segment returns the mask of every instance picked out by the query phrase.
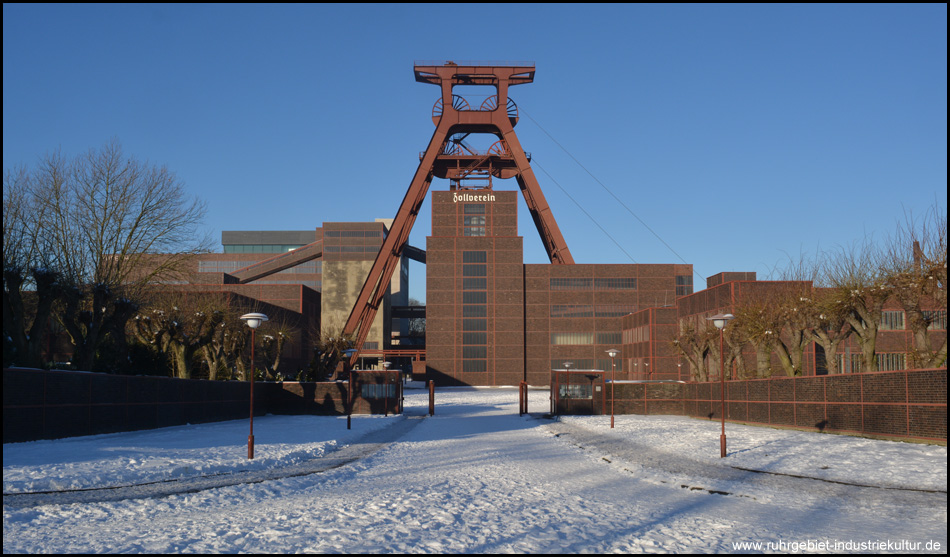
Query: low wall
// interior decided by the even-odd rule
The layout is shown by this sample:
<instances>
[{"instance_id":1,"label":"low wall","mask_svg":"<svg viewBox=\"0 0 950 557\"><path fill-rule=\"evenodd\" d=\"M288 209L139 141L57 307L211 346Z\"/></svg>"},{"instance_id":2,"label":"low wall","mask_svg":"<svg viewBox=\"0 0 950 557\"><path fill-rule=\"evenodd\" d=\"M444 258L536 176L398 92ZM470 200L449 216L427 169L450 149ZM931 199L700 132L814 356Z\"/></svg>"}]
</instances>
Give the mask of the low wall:
<instances>
[{"instance_id":1,"label":"low wall","mask_svg":"<svg viewBox=\"0 0 950 557\"><path fill-rule=\"evenodd\" d=\"M250 390L248 382L193 380L160 377L130 376L68 371L49 371L16 368L3 370L3 443L147 429L187 424L249 418ZM254 388L254 415L259 416L269 413L283 414L345 415L347 406L347 383L256 382ZM402 391L397 372L361 372L357 374L353 410L355 414L387 414L401 412Z\"/></svg>"},{"instance_id":2,"label":"low wall","mask_svg":"<svg viewBox=\"0 0 950 557\"><path fill-rule=\"evenodd\" d=\"M726 417L728 421L797 428L816 431L947 442L947 369L909 370L835 375L727 381L725 385ZM719 382L689 383L619 383L607 383L606 406L608 413L612 387L615 414L672 414L717 420L721 419L721 386Z\"/></svg>"}]
</instances>

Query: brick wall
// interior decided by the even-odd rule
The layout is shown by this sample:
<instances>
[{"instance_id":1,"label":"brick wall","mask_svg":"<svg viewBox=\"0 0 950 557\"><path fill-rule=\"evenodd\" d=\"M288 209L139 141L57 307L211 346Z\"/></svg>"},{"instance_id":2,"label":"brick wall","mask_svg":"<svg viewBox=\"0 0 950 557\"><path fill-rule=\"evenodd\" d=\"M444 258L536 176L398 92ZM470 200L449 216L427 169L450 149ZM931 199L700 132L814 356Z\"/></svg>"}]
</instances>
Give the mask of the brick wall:
<instances>
[{"instance_id":1,"label":"brick wall","mask_svg":"<svg viewBox=\"0 0 950 557\"><path fill-rule=\"evenodd\" d=\"M947 369L935 369L803 377L729 381L725 385L726 419L730 421L798 428L808 430L946 442L947 436ZM683 415L714 420L721 419L721 385L717 382L695 383L618 383L606 385L607 413L613 387L615 413Z\"/></svg>"},{"instance_id":2,"label":"brick wall","mask_svg":"<svg viewBox=\"0 0 950 557\"><path fill-rule=\"evenodd\" d=\"M167 378L64 371L17 369L3 369L3 443L157 428L186 424L249 418L250 392L248 383ZM257 382L255 386L255 415L280 414L344 415L346 411L347 383ZM398 372L368 372L359 374L353 410L357 414L387 414L401 412L401 384L398 380ZM395 394L387 398L378 398L380 393ZM364 389L363 384L375 385Z\"/></svg>"}]
</instances>

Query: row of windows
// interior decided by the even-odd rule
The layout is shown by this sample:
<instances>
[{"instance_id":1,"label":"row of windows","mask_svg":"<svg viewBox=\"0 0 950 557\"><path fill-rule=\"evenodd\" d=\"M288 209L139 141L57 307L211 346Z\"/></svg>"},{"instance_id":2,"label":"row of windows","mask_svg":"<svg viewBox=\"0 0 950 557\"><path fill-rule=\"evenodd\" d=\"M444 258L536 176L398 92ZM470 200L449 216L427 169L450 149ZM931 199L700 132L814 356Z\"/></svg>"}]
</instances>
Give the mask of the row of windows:
<instances>
[{"instance_id":1,"label":"row of windows","mask_svg":"<svg viewBox=\"0 0 950 557\"><path fill-rule=\"evenodd\" d=\"M463 251L463 263L487 263L487 251Z\"/></svg>"},{"instance_id":2,"label":"row of windows","mask_svg":"<svg viewBox=\"0 0 950 557\"><path fill-rule=\"evenodd\" d=\"M876 353L878 371L893 371L906 369L906 356L902 353ZM840 373L859 373L864 371L864 362L862 354L837 354L836 356L838 369Z\"/></svg>"},{"instance_id":3,"label":"row of windows","mask_svg":"<svg viewBox=\"0 0 950 557\"><path fill-rule=\"evenodd\" d=\"M620 345L620 332L599 333L585 332L559 332L557 333L551 333L551 345L589 345L593 344L610 345Z\"/></svg>"},{"instance_id":4,"label":"row of windows","mask_svg":"<svg viewBox=\"0 0 950 557\"><path fill-rule=\"evenodd\" d=\"M463 291L462 295L464 304L487 304L487 292L483 291Z\"/></svg>"},{"instance_id":5,"label":"row of windows","mask_svg":"<svg viewBox=\"0 0 950 557\"><path fill-rule=\"evenodd\" d=\"M467 203L463 205L463 214L468 215L482 215L486 214L486 204L471 203Z\"/></svg>"},{"instance_id":6,"label":"row of windows","mask_svg":"<svg viewBox=\"0 0 950 557\"><path fill-rule=\"evenodd\" d=\"M487 278L463 278L463 284L462 286L463 290L487 290Z\"/></svg>"},{"instance_id":7,"label":"row of windows","mask_svg":"<svg viewBox=\"0 0 950 557\"><path fill-rule=\"evenodd\" d=\"M232 273L240 269L256 263L253 261L198 261L198 272L219 273ZM317 274L322 272L322 261L310 261L279 272L282 273L300 273Z\"/></svg>"},{"instance_id":8,"label":"row of windows","mask_svg":"<svg viewBox=\"0 0 950 557\"><path fill-rule=\"evenodd\" d=\"M882 330L904 330L904 312L900 311L883 311L882 314L880 328Z\"/></svg>"},{"instance_id":9,"label":"row of windows","mask_svg":"<svg viewBox=\"0 0 950 557\"><path fill-rule=\"evenodd\" d=\"M632 329L623 330L623 344L630 344L642 342L648 342L650 339L650 327L645 325L645 326L636 327Z\"/></svg>"},{"instance_id":10,"label":"row of windows","mask_svg":"<svg viewBox=\"0 0 950 557\"><path fill-rule=\"evenodd\" d=\"M622 290L637 290L637 278L550 278L550 289L555 291L576 290L611 291Z\"/></svg>"},{"instance_id":11,"label":"row of windows","mask_svg":"<svg viewBox=\"0 0 950 557\"><path fill-rule=\"evenodd\" d=\"M635 312L637 309L636 305L628 304L600 305L568 305L559 304L550 306L550 317L555 318L573 318L596 317L621 317Z\"/></svg>"},{"instance_id":12,"label":"row of windows","mask_svg":"<svg viewBox=\"0 0 950 557\"><path fill-rule=\"evenodd\" d=\"M947 330L947 310L938 310L936 311L924 311L924 318L929 322L928 329L933 330Z\"/></svg>"},{"instance_id":13,"label":"row of windows","mask_svg":"<svg viewBox=\"0 0 950 557\"><path fill-rule=\"evenodd\" d=\"M902 311L883 311L880 326L880 330L905 330L905 313ZM923 311L924 317L928 322L928 330L946 330L947 326L947 310L937 310L935 311Z\"/></svg>"},{"instance_id":14,"label":"row of windows","mask_svg":"<svg viewBox=\"0 0 950 557\"><path fill-rule=\"evenodd\" d=\"M483 264L463 264L463 277L483 277L487 276L487 265Z\"/></svg>"},{"instance_id":15,"label":"row of windows","mask_svg":"<svg viewBox=\"0 0 950 557\"><path fill-rule=\"evenodd\" d=\"M328 230L324 232L324 237L348 237L353 238L357 237L362 238L366 237L373 238L377 238L382 237L383 234L381 230Z\"/></svg>"},{"instance_id":16,"label":"row of windows","mask_svg":"<svg viewBox=\"0 0 950 557\"><path fill-rule=\"evenodd\" d=\"M282 244L231 244L229 245L223 245L224 253L281 253L291 251L303 247L303 244L286 245Z\"/></svg>"},{"instance_id":17,"label":"row of windows","mask_svg":"<svg viewBox=\"0 0 950 557\"><path fill-rule=\"evenodd\" d=\"M487 371L487 331L488 327L487 312L487 278L480 278L487 276L487 251L463 251L463 289L462 326L463 332L462 345L462 373L483 373ZM481 224L484 224L484 217L466 217L466 224L471 219L481 219ZM477 211L484 213L484 205L475 205ZM472 205L465 205L467 213Z\"/></svg>"},{"instance_id":18,"label":"row of windows","mask_svg":"<svg viewBox=\"0 0 950 557\"><path fill-rule=\"evenodd\" d=\"M381 247L377 245L375 246L325 246L324 249L326 253L371 253L376 254Z\"/></svg>"}]
</instances>

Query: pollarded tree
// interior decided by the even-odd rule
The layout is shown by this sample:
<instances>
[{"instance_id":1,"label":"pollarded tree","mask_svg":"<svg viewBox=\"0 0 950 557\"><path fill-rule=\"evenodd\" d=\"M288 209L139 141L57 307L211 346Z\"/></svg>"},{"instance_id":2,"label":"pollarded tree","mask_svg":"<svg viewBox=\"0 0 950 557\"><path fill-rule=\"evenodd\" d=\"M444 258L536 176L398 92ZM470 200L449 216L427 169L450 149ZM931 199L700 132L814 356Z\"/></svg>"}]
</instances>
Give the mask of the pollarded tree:
<instances>
[{"instance_id":1,"label":"pollarded tree","mask_svg":"<svg viewBox=\"0 0 950 557\"><path fill-rule=\"evenodd\" d=\"M45 345L54 305L63 293L60 266L49 246L50 239L42 225L49 218L47 212L48 206L37 183L61 181L65 178L57 172L61 165L54 163L31 170L23 168L5 171L3 190L3 303L4 365L18 365L26 367L43 367L42 350ZM54 156L47 160L56 161Z\"/></svg>"},{"instance_id":2,"label":"pollarded tree","mask_svg":"<svg viewBox=\"0 0 950 557\"><path fill-rule=\"evenodd\" d=\"M883 263L891 290L904 311L907 324L913 335L914 347L910 354L910 366L922 368L935 368L945 364L947 357L947 334L941 331L939 338L934 332L933 322L942 314L945 322L947 263L947 224L946 213L934 207L922 218L915 218L910 214L899 225L895 234L888 243L884 254Z\"/></svg>"},{"instance_id":3,"label":"pollarded tree","mask_svg":"<svg viewBox=\"0 0 950 557\"><path fill-rule=\"evenodd\" d=\"M224 317L224 313L195 296L179 293L166 293L158 296L158 300L150 304L146 311L138 313L131 321L131 330L138 341L163 354L169 363L172 377L193 378L195 366L204 347L210 343Z\"/></svg>"},{"instance_id":4,"label":"pollarded tree","mask_svg":"<svg viewBox=\"0 0 950 557\"><path fill-rule=\"evenodd\" d=\"M834 304L842 308L843 314L861 348L864 371L877 371L876 343L883 316L884 305L894 292L882 262L880 247L868 238L861 244L839 249L827 257L824 279L831 289L831 295L835 297Z\"/></svg>"},{"instance_id":5,"label":"pollarded tree","mask_svg":"<svg viewBox=\"0 0 950 557\"><path fill-rule=\"evenodd\" d=\"M696 381L703 382L709 379L709 370L706 362L713 344L712 339L719 336L714 327L698 327L691 321L685 320L680 323L680 331L672 341L672 345L689 363L691 377ZM716 351L719 344L715 343Z\"/></svg>"}]
</instances>

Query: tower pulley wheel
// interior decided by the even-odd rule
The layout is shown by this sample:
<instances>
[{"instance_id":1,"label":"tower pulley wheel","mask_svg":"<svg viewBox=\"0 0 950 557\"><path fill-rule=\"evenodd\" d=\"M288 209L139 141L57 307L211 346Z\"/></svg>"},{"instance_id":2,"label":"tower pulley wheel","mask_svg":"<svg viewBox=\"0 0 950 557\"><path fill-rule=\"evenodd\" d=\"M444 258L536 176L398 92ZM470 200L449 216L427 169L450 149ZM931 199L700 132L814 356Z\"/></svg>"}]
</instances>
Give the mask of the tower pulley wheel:
<instances>
[{"instance_id":1,"label":"tower pulley wheel","mask_svg":"<svg viewBox=\"0 0 950 557\"><path fill-rule=\"evenodd\" d=\"M517 105L511 97L508 97L506 109L507 115L512 125L517 123L519 118ZM496 94L485 99L479 109L481 111L495 111L498 107L498 97Z\"/></svg>"},{"instance_id":2,"label":"tower pulley wheel","mask_svg":"<svg viewBox=\"0 0 950 557\"><path fill-rule=\"evenodd\" d=\"M435 103L432 110L432 119L434 124L437 125L444 111L443 99L440 96ZM454 110L458 111L471 110L469 103L462 97L458 95L452 95L452 106Z\"/></svg>"}]
</instances>

